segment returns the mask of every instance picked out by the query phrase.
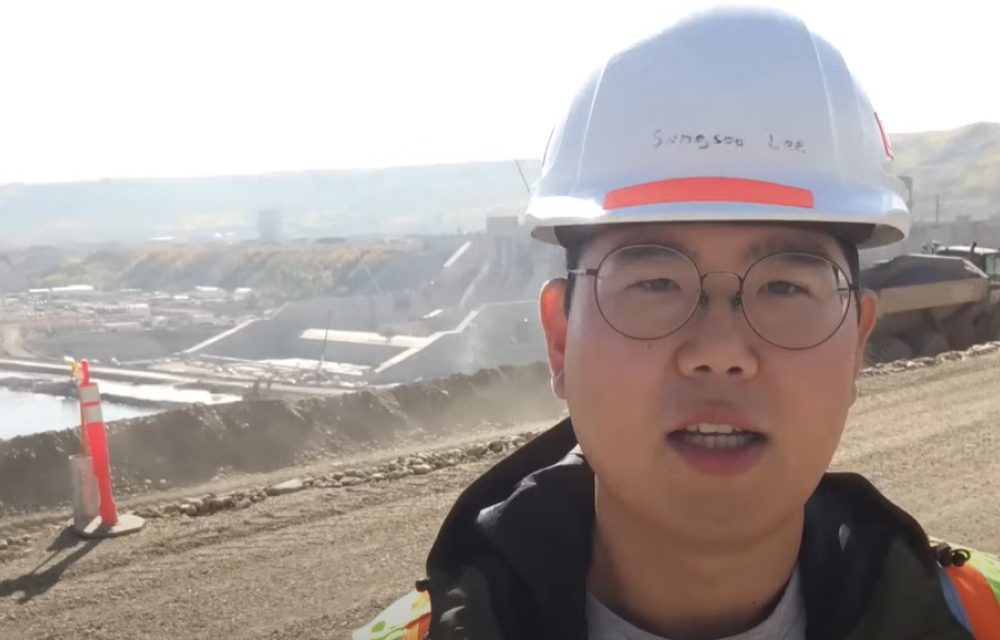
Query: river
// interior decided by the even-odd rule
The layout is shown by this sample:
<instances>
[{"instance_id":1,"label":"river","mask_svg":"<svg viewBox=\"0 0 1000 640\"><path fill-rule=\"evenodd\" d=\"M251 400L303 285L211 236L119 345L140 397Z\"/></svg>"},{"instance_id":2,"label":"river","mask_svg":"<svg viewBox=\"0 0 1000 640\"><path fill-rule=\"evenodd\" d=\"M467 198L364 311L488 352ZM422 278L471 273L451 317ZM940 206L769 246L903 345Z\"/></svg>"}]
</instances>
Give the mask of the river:
<instances>
[{"instance_id":1,"label":"river","mask_svg":"<svg viewBox=\"0 0 1000 640\"><path fill-rule=\"evenodd\" d=\"M78 426L80 421L80 411L78 401L52 396L14 391L0 388L0 439L8 439L18 435L23 435ZM149 415L161 411L154 408L142 408L106 403L101 406L106 421Z\"/></svg>"},{"instance_id":2,"label":"river","mask_svg":"<svg viewBox=\"0 0 1000 640\"><path fill-rule=\"evenodd\" d=\"M80 419L78 400L0 388L0 440L16 436L68 428L78 426ZM206 390L194 389L180 389L163 385L141 385L107 381L99 383L102 393L150 401L216 404L240 400L239 396L223 394L213 394ZM103 416L106 422L158 413L164 410L153 407L138 407L102 401ZM24 374L13 374L4 372L0 377L39 378L53 378Z\"/></svg>"}]
</instances>

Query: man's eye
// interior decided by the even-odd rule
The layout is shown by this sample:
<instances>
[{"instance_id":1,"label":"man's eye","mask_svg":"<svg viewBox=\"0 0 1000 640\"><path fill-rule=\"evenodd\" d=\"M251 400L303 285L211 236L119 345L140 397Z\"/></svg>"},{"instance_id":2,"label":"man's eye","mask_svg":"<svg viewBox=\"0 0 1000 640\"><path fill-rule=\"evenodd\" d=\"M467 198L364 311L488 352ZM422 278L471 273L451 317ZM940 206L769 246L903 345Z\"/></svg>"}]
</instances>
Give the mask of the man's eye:
<instances>
[{"instance_id":1,"label":"man's eye","mask_svg":"<svg viewBox=\"0 0 1000 640\"><path fill-rule=\"evenodd\" d=\"M667 278L656 278L654 279L647 279L638 281L632 285L632 288L636 288L643 291L656 292L670 291L680 289L674 280Z\"/></svg>"},{"instance_id":2,"label":"man's eye","mask_svg":"<svg viewBox=\"0 0 1000 640\"><path fill-rule=\"evenodd\" d=\"M787 281L774 281L766 283L761 290L768 295L781 296L788 296L805 293L807 292L803 287Z\"/></svg>"}]
</instances>

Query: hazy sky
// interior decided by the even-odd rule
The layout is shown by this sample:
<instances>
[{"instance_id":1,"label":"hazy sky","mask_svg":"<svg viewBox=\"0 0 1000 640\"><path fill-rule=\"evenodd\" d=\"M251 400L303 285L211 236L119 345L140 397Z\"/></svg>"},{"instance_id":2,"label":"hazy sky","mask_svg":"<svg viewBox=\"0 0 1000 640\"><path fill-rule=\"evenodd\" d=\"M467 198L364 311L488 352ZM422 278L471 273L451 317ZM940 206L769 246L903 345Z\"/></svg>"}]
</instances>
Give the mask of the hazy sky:
<instances>
[{"instance_id":1,"label":"hazy sky","mask_svg":"<svg viewBox=\"0 0 1000 640\"><path fill-rule=\"evenodd\" d=\"M539 156L555 117L573 86L601 55L711 2L607 0L582 9L580 1L512 0L400 0L330 0L326 2L173 0L85 1L10 0L0 3L0 183L72 180L124 176L181 176L369 166ZM778 1L754 3L791 10L839 47L865 86L888 129L893 132L949 128L976 121L1000 119L998 11L982 0L915 3L894 0Z\"/></svg>"}]
</instances>

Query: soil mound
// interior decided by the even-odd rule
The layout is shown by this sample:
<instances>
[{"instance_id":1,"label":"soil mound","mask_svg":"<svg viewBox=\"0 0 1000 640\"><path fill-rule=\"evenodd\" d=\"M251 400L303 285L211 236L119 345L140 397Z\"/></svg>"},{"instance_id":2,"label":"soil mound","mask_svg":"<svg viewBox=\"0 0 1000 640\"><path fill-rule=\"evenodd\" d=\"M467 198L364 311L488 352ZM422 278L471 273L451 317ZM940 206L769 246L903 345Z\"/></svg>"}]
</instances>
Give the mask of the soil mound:
<instances>
[{"instance_id":1,"label":"soil mound","mask_svg":"<svg viewBox=\"0 0 1000 640\"><path fill-rule=\"evenodd\" d=\"M267 471L291 465L311 456L374 450L389 442L447 432L488 423L512 424L545 419L560 414L563 404L551 394L547 367L540 365L488 369L472 374L332 397L297 400L252 400L213 406L197 404L155 415L110 423L108 427L115 491L125 494L149 481L174 486L209 480L221 469L243 472ZM68 504L69 483L67 457L80 451L78 430L68 429L0 441L0 515L12 515L36 509Z\"/></svg>"}]
</instances>

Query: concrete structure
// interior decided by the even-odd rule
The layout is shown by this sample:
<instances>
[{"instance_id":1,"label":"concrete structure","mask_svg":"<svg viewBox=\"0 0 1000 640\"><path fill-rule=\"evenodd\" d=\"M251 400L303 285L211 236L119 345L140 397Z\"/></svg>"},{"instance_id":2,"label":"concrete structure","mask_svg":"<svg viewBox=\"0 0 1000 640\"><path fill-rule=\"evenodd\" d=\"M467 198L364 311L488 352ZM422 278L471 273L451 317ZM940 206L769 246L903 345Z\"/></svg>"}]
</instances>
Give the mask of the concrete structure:
<instances>
[{"instance_id":1,"label":"concrete structure","mask_svg":"<svg viewBox=\"0 0 1000 640\"><path fill-rule=\"evenodd\" d=\"M409 350L375 368L369 379L374 383L383 384L444 377L456 373L472 373L482 368L501 365L519 365L545 360L544 338L537 320L537 300L487 304L471 313L453 330L436 333L421 347Z\"/></svg>"},{"instance_id":2,"label":"concrete structure","mask_svg":"<svg viewBox=\"0 0 1000 640\"><path fill-rule=\"evenodd\" d=\"M51 292L54 296L69 297L88 297L96 294L97 293L93 285L81 284L73 285L52 288Z\"/></svg>"},{"instance_id":3,"label":"concrete structure","mask_svg":"<svg viewBox=\"0 0 1000 640\"><path fill-rule=\"evenodd\" d=\"M489 218L486 233L408 240L407 250L385 261L376 271L361 263L343 279L345 289L356 293L288 303L271 317L244 324L188 350L188 355L305 369L324 374L328 381L347 378L378 384L444 376L459 372L472 372L483 367L533 362L545 357L537 315L537 292L544 281L563 270L561 250L531 241L514 216Z\"/></svg>"},{"instance_id":4,"label":"concrete structure","mask_svg":"<svg viewBox=\"0 0 1000 640\"><path fill-rule=\"evenodd\" d=\"M543 282L563 271L562 250L532 241L515 215L487 218L485 233L403 238L375 261L360 260L336 282L338 294L289 303L261 317L247 319L245 303L254 293L246 288L231 293L205 286L183 296L145 295L152 309L146 324L172 322L178 313L190 324L198 313L228 312L230 321L213 336L200 336L182 348L180 367L239 371L263 379L284 379L294 384L351 385L399 383L422 378L434 378L499 365L528 363L544 359L544 343L537 319L537 293ZM135 313L120 320L134 321L140 314ZM217 299L224 294L229 306Z\"/></svg>"}]
</instances>

